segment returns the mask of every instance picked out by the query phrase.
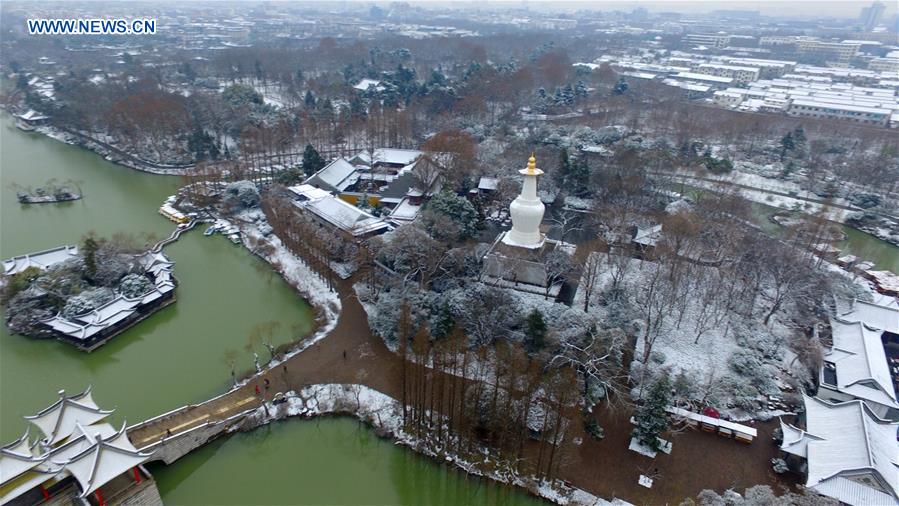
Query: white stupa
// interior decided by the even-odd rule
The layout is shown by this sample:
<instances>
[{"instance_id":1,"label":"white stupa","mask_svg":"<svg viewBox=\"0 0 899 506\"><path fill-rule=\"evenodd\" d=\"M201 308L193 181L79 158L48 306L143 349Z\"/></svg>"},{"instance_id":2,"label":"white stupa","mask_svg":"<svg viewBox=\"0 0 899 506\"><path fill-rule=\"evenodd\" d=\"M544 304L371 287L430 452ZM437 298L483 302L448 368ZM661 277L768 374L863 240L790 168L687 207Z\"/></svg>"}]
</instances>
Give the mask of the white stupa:
<instances>
[{"instance_id":1,"label":"white stupa","mask_svg":"<svg viewBox=\"0 0 899 506\"><path fill-rule=\"evenodd\" d=\"M529 158L527 168L519 171L524 179L521 193L510 205L512 229L500 233L485 255L480 279L495 286L500 286L531 293L555 297L560 293L562 279L546 268L548 255L560 248L568 254L574 250L572 246L548 238L539 230L546 208L537 195L537 179L544 171L537 169L534 155Z\"/></svg>"},{"instance_id":2,"label":"white stupa","mask_svg":"<svg viewBox=\"0 0 899 506\"><path fill-rule=\"evenodd\" d=\"M543 174L542 170L536 168L536 160L533 153L528 161L527 168L518 171L524 178L521 193L510 205L510 211L513 227L502 237L502 242L510 246L534 249L542 247L546 238L540 231L540 226L546 208L537 195L537 178Z\"/></svg>"}]
</instances>

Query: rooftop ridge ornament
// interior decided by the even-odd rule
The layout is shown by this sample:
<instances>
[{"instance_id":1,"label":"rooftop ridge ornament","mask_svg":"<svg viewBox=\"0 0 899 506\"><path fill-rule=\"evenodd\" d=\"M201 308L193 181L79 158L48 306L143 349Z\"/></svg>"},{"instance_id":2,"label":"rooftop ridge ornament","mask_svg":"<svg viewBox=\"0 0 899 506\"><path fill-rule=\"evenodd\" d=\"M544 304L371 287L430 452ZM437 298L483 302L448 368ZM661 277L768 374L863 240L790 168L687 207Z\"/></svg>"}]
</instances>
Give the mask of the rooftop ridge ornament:
<instances>
[{"instance_id":1,"label":"rooftop ridge ornament","mask_svg":"<svg viewBox=\"0 0 899 506\"><path fill-rule=\"evenodd\" d=\"M534 174L536 171L536 160L534 152L533 151L528 161L527 168L529 174Z\"/></svg>"}]
</instances>

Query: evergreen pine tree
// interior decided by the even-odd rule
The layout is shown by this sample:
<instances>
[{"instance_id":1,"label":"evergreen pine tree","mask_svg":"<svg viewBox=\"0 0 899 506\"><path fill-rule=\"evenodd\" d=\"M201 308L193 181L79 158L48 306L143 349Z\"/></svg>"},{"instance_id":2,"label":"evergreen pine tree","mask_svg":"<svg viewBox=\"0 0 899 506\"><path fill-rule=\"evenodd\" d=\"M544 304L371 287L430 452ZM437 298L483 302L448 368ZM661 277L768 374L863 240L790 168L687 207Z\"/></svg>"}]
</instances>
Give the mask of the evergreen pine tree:
<instances>
[{"instance_id":1,"label":"evergreen pine tree","mask_svg":"<svg viewBox=\"0 0 899 506\"><path fill-rule=\"evenodd\" d=\"M558 169L554 172L554 177L556 184L559 188L566 188L571 170L571 164L567 148L563 147L560 153L560 160Z\"/></svg>"},{"instance_id":2,"label":"evergreen pine tree","mask_svg":"<svg viewBox=\"0 0 899 506\"><path fill-rule=\"evenodd\" d=\"M455 324L455 319L447 301L444 301L434 322L431 326L431 334L437 338L442 338L448 336L452 330Z\"/></svg>"},{"instance_id":3,"label":"evergreen pine tree","mask_svg":"<svg viewBox=\"0 0 899 506\"><path fill-rule=\"evenodd\" d=\"M795 147L795 141L792 132L788 132L781 140L781 144L784 151L792 151Z\"/></svg>"},{"instance_id":4,"label":"evergreen pine tree","mask_svg":"<svg viewBox=\"0 0 899 506\"><path fill-rule=\"evenodd\" d=\"M584 98L588 96L588 92L587 87L583 81L578 80L575 86L574 90L576 98Z\"/></svg>"},{"instance_id":5,"label":"evergreen pine tree","mask_svg":"<svg viewBox=\"0 0 899 506\"><path fill-rule=\"evenodd\" d=\"M303 170L306 175L310 176L322 169L326 164L325 160L324 160L311 144L307 144L304 150L302 161Z\"/></svg>"},{"instance_id":6,"label":"evergreen pine tree","mask_svg":"<svg viewBox=\"0 0 899 506\"><path fill-rule=\"evenodd\" d=\"M582 155L578 158L576 162L570 164L570 168L566 183L568 191L576 195L582 195L587 191L590 175L590 169L587 161L587 157Z\"/></svg>"},{"instance_id":7,"label":"evergreen pine tree","mask_svg":"<svg viewBox=\"0 0 899 506\"><path fill-rule=\"evenodd\" d=\"M305 106L310 109L314 108L316 104L316 100L314 95L311 90L307 90L304 99Z\"/></svg>"},{"instance_id":8,"label":"evergreen pine tree","mask_svg":"<svg viewBox=\"0 0 899 506\"><path fill-rule=\"evenodd\" d=\"M350 103L350 111L353 116L361 117L365 117L367 114L367 112L365 104L359 96L354 96Z\"/></svg>"},{"instance_id":9,"label":"evergreen pine tree","mask_svg":"<svg viewBox=\"0 0 899 506\"><path fill-rule=\"evenodd\" d=\"M562 90L562 96L564 105L568 106L572 106L574 104L575 94L574 90L571 84L567 84Z\"/></svg>"},{"instance_id":10,"label":"evergreen pine tree","mask_svg":"<svg viewBox=\"0 0 899 506\"><path fill-rule=\"evenodd\" d=\"M89 235L84 238L82 245L82 252L85 268L85 275L90 281L95 277L97 272L96 253L100 245L93 235Z\"/></svg>"},{"instance_id":11,"label":"evergreen pine tree","mask_svg":"<svg viewBox=\"0 0 899 506\"><path fill-rule=\"evenodd\" d=\"M632 435L644 445L655 451L660 450L659 436L670 426L666 410L670 402L671 383L666 373L653 383L644 401L643 405L638 408L634 415L636 427Z\"/></svg>"},{"instance_id":12,"label":"evergreen pine tree","mask_svg":"<svg viewBox=\"0 0 899 506\"><path fill-rule=\"evenodd\" d=\"M547 109L549 104L549 100L546 93L545 89L541 87L537 90L536 95L534 101L534 110L539 113L544 113Z\"/></svg>"},{"instance_id":13,"label":"evergreen pine tree","mask_svg":"<svg viewBox=\"0 0 899 506\"><path fill-rule=\"evenodd\" d=\"M793 130L793 135L794 145L797 147L802 147L805 143L807 139L806 138L803 127L800 125Z\"/></svg>"},{"instance_id":14,"label":"evergreen pine tree","mask_svg":"<svg viewBox=\"0 0 899 506\"><path fill-rule=\"evenodd\" d=\"M538 352L544 348L547 331L547 326L541 312L535 308L531 312L526 318L525 327L525 345L528 351L532 353Z\"/></svg>"},{"instance_id":15,"label":"evergreen pine tree","mask_svg":"<svg viewBox=\"0 0 899 506\"><path fill-rule=\"evenodd\" d=\"M553 101L554 105L564 105L565 101L563 95L562 88L560 87L556 87L554 92Z\"/></svg>"}]
</instances>

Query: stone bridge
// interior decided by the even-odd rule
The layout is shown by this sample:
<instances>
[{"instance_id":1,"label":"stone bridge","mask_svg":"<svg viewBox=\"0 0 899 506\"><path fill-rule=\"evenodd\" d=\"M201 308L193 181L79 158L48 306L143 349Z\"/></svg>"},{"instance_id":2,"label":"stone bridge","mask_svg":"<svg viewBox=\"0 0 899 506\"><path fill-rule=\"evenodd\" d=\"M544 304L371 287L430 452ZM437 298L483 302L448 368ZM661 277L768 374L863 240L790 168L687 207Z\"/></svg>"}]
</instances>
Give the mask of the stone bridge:
<instances>
[{"instance_id":1,"label":"stone bridge","mask_svg":"<svg viewBox=\"0 0 899 506\"><path fill-rule=\"evenodd\" d=\"M262 405L262 398L248 393L246 389L237 388L202 403L188 405L163 414L127 428L129 438L136 448L144 452L154 452L149 461L159 461L170 464L195 449L204 445L230 429L239 427L247 415Z\"/></svg>"}]
</instances>

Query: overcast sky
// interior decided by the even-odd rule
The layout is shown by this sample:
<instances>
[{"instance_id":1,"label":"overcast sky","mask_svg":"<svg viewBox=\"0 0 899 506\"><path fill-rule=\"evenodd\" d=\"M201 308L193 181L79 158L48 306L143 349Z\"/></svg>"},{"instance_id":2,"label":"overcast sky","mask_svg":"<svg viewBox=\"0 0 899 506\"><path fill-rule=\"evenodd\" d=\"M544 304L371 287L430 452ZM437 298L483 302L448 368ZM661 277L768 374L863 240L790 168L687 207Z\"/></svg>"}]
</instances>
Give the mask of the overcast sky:
<instances>
[{"instance_id":1,"label":"overcast sky","mask_svg":"<svg viewBox=\"0 0 899 506\"><path fill-rule=\"evenodd\" d=\"M701 13L716 10L743 10L758 11L764 15L813 18L832 17L857 18L862 8L871 4L872 0L722 0L716 1L694 0L502 0L403 0L409 3L445 7L484 9L527 6L532 9L557 11L583 9L610 11L615 10L630 11L639 6L653 12L669 11L687 13ZM391 0L310 0L306 2L300 1L296 3L311 3L320 6L328 3L347 5L355 4L388 6ZM881 0L886 9L882 22L889 20L896 12L898 0ZM269 3L291 3L292 0L218 0L226 2ZM155 0L165 2L190 3L191 0ZM46 3L46 0L23 0L27 3ZM133 2L138 6L142 3L153 3L154 0ZM80 0L62 0L63 2L80 3ZM117 0L129 2L134 0Z\"/></svg>"},{"instance_id":2,"label":"overcast sky","mask_svg":"<svg viewBox=\"0 0 899 506\"><path fill-rule=\"evenodd\" d=\"M612 1L580 0L551 1L527 0L461 0L449 2L438 0L418 0L412 3L433 3L450 4L460 7L476 5L482 7L494 5L528 5L532 8L588 8L600 10L620 10L629 11L639 6L655 12L662 11L670 11L690 13L705 12L722 9L759 11L763 14L772 16L845 17L858 17L861 9L871 4L871 0L864 1L846 0L835 1L809 0L766 0L748 1L736 0L732 1L636 0ZM885 19L896 13L896 0L886 0L882 2L886 6Z\"/></svg>"}]
</instances>

